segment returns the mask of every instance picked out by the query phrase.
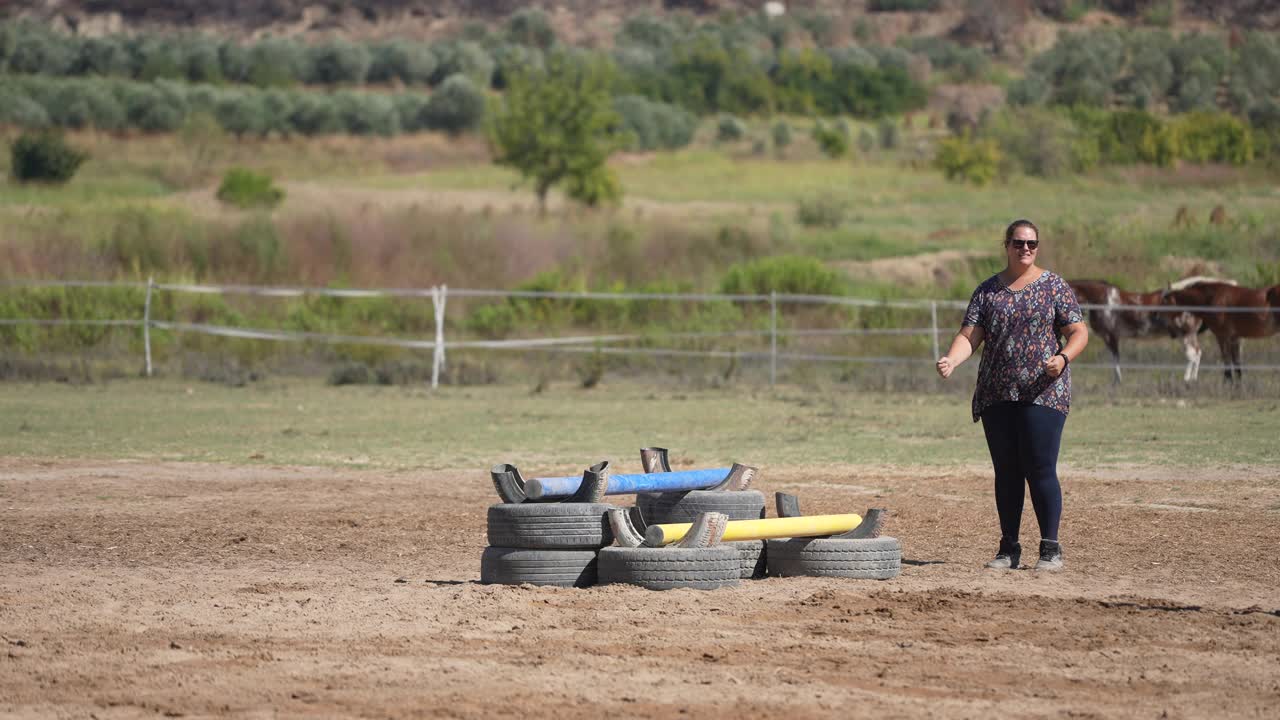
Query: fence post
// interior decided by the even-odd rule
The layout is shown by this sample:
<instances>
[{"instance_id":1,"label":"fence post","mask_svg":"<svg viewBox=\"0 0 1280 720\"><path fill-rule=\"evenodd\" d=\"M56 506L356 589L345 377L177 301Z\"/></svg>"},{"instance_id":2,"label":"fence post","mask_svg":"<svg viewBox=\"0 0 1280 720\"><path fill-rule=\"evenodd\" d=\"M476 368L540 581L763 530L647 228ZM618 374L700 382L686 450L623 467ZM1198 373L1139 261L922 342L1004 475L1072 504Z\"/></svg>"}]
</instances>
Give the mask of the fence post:
<instances>
[{"instance_id":1,"label":"fence post","mask_svg":"<svg viewBox=\"0 0 1280 720\"><path fill-rule=\"evenodd\" d=\"M144 307L143 330L144 338L145 360L145 373L146 377L152 377L152 358L150 338L152 296L154 287L154 276L148 278Z\"/></svg>"},{"instance_id":2,"label":"fence post","mask_svg":"<svg viewBox=\"0 0 1280 720\"><path fill-rule=\"evenodd\" d=\"M435 321L435 340L433 356L432 381L431 385L434 390L438 387L439 374L446 362L444 331L444 322L447 299L447 285L432 287L433 312Z\"/></svg>"},{"instance_id":3,"label":"fence post","mask_svg":"<svg viewBox=\"0 0 1280 720\"><path fill-rule=\"evenodd\" d=\"M931 358L936 360L940 356L939 339L938 335L939 331L938 322L938 306L937 301L931 301L932 352Z\"/></svg>"},{"instance_id":4,"label":"fence post","mask_svg":"<svg viewBox=\"0 0 1280 720\"><path fill-rule=\"evenodd\" d=\"M777 295L776 290L770 293L771 327L770 336L771 340L770 361L770 386L774 387L776 383L777 357Z\"/></svg>"}]
</instances>

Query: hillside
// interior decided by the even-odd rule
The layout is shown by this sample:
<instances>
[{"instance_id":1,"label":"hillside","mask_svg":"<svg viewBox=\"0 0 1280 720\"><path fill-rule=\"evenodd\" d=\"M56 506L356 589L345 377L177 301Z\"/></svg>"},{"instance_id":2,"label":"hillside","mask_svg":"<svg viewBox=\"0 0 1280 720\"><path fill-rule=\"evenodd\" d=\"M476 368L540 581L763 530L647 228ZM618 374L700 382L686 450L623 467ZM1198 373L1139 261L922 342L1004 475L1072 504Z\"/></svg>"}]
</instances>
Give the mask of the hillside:
<instances>
[{"instance_id":1,"label":"hillside","mask_svg":"<svg viewBox=\"0 0 1280 720\"><path fill-rule=\"evenodd\" d=\"M429 38L455 31L470 21L494 21L524 7L541 7L551 13L562 36L572 41L592 42L607 41L621 16L634 13L683 11L706 15L760 10L764 0L559 0L551 2L512 0L359 0L351 3L332 0L35 0L31 2L0 1L0 15L36 17L80 34L94 35L145 28L189 29L195 27L211 32L252 36L265 34L318 35L342 34L355 37L400 36ZM968 5L990 5L1013 18L1057 20L1081 5L1065 0L1017 0L995 3L985 0L939 0L937 10L920 12L872 12L870 0L805 0L786 4L791 12L845 19L838 32L848 33L851 22L860 18L882 36L906 34L936 35L960 30ZM1179 21L1197 25L1209 23L1231 29L1280 29L1280 7L1270 0L1183 0L1177 4ZM1098 0L1084 4L1099 10L1088 14L1103 23L1139 23L1170 3L1166 0Z\"/></svg>"}]
</instances>

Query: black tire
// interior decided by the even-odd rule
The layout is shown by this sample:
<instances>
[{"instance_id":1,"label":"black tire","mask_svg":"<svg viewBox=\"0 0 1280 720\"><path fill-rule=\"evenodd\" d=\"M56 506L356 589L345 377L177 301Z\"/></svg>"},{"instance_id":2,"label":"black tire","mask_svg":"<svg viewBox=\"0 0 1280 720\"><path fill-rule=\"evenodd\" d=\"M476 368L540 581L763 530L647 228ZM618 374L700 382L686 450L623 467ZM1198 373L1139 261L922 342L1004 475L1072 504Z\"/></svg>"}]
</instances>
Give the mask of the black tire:
<instances>
[{"instance_id":1,"label":"black tire","mask_svg":"<svg viewBox=\"0 0 1280 720\"><path fill-rule=\"evenodd\" d=\"M739 552L739 575L741 579L757 579L765 576L767 568L765 542L758 540L750 541L736 541L720 543L722 546L734 548Z\"/></svg>"},{"instance_id":2,"label":"black tire","mask_svg":"<svg viewBox=\"0 0 1280 720\"><path fill-rule=\"evenodd\" d=\"M701 514L707 512L723 513L731 520L747 520L764 518L765 500L763 493L756 490L730 491L708 491L696 490L687 492L638 494L636 502L646 524L659 524L692 522Z\"/></svg>"},{"instance_id":3,"label":"black tire","mask_svg":"<svg viewBox=\"0 0 1280 720\"><path fill-rule=\"evenodd\" d=\"M897 576L901 569L901 548L898 540L892 536L866 539L808 538L774 539L767 541L767 567L769 576L813 576L870 579L889 579Z\"/></svg>"},{"instance_id":4,"label":"black tire","mask_svg":"<svg viewBox=\"0 0 1280 720\"><path fill-rule=\"evenodd\" d=\"M740 575L740 555L736 548L721 545L707 548L637 548L605 547L599 553L599 580L600 584L621 583L638 585L649 589L660 590L683 588L710 589L738 585Z\"/></svg>"},{"instance_id":5,"label":"black tire","mask_svg":"<svg viewBox=\"0 0 1280 720\"><path fill-rule=\"evenodd\" d=\"M527 503L523 504L496 504L489 507L487 528L489 545L496 547L535 549L597 549L613 543L613 535L607 519L607 510L615 506L605 503Z\"/></svg>"},{"instance_id":6,"label":"black tire","mask_svg":"<svg viewBox=\"0 0 1280 720\"><path fill-rule=\"evenodd\" d=\"M482 554L481 565L481 584L526 584L571 587L586 587L595 584L597 579L597 552L590 550L535 550L500 547L487 547Z\"/></svg>"}]
</instances>

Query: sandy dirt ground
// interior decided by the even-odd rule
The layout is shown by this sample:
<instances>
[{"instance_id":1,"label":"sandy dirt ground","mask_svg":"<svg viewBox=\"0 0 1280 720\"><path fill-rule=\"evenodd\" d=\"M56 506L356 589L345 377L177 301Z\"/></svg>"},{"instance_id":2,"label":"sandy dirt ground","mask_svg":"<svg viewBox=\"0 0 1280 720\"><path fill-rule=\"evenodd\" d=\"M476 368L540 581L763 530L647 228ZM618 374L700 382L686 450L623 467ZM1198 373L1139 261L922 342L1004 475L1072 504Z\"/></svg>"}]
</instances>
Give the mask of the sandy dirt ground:
<instances>
[{"instance_id":1,"label":"sandy dirt ground","mask_svg":"<svg viewBox=\"0 0 1280 720\"><path fill-rule=\"evenodd\" d=\"M0 717L460 717L587 718L619 711L629 717L861 717L1275 718L1280 695L1280 468L1231 467L1192 471L1150 467L1064 472L1067 513L1063 533L1068 569L1056 575L981 570L994 549L995 521L985 468L765 467L757 486L799 494L806 512L889 508L888 533L902 539L905 567L899 579L880 582L806 578L766 579L723 590L652 592L622 585L579 590L478 585L486 508L495 498L485 471L417 472L0 458ZM1033 546L1036 534L1029 504L1023 532Z\"/></svg>"}]
</instances>

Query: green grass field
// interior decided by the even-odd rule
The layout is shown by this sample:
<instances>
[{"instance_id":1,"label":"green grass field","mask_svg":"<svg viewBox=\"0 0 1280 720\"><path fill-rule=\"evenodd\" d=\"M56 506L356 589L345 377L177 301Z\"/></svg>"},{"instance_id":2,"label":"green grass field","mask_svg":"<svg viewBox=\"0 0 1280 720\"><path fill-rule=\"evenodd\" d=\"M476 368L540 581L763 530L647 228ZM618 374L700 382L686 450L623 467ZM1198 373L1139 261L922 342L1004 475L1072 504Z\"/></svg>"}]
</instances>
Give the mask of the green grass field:
<instances>
[{"instance_id":1,"label":"green grass field","mask_svg":"<svg viewBox=\"0 0 1280 720\"><path fill-rule=\"evenodd\" d=\"M423 389L344 387L274 381L238 389L203 383L130 380L90 386L6 384L0 394L0 455L40 458L95 458L372 467L395 469L460 469L482 473L494 462L515 462L530 472L573 471L605 457L634 470L636 449L647 444L671 447L676 462L704 466L743 461L763 466L816 464L979 465L989 462L980 426L970 423L967 396L868 394L837 389L823 392L795 388L671 391L636 383L621 383L585 391L561 384L537 395L518 387ZM1280 404L1274 399L1252 397L1238 400L1128 401L1079 400L1067 425L1062 461L1070 466L1101 467L1132 463L1170 467L1170 481L1193 467L1280 463Z\"/></svg>"}]
</instances>

